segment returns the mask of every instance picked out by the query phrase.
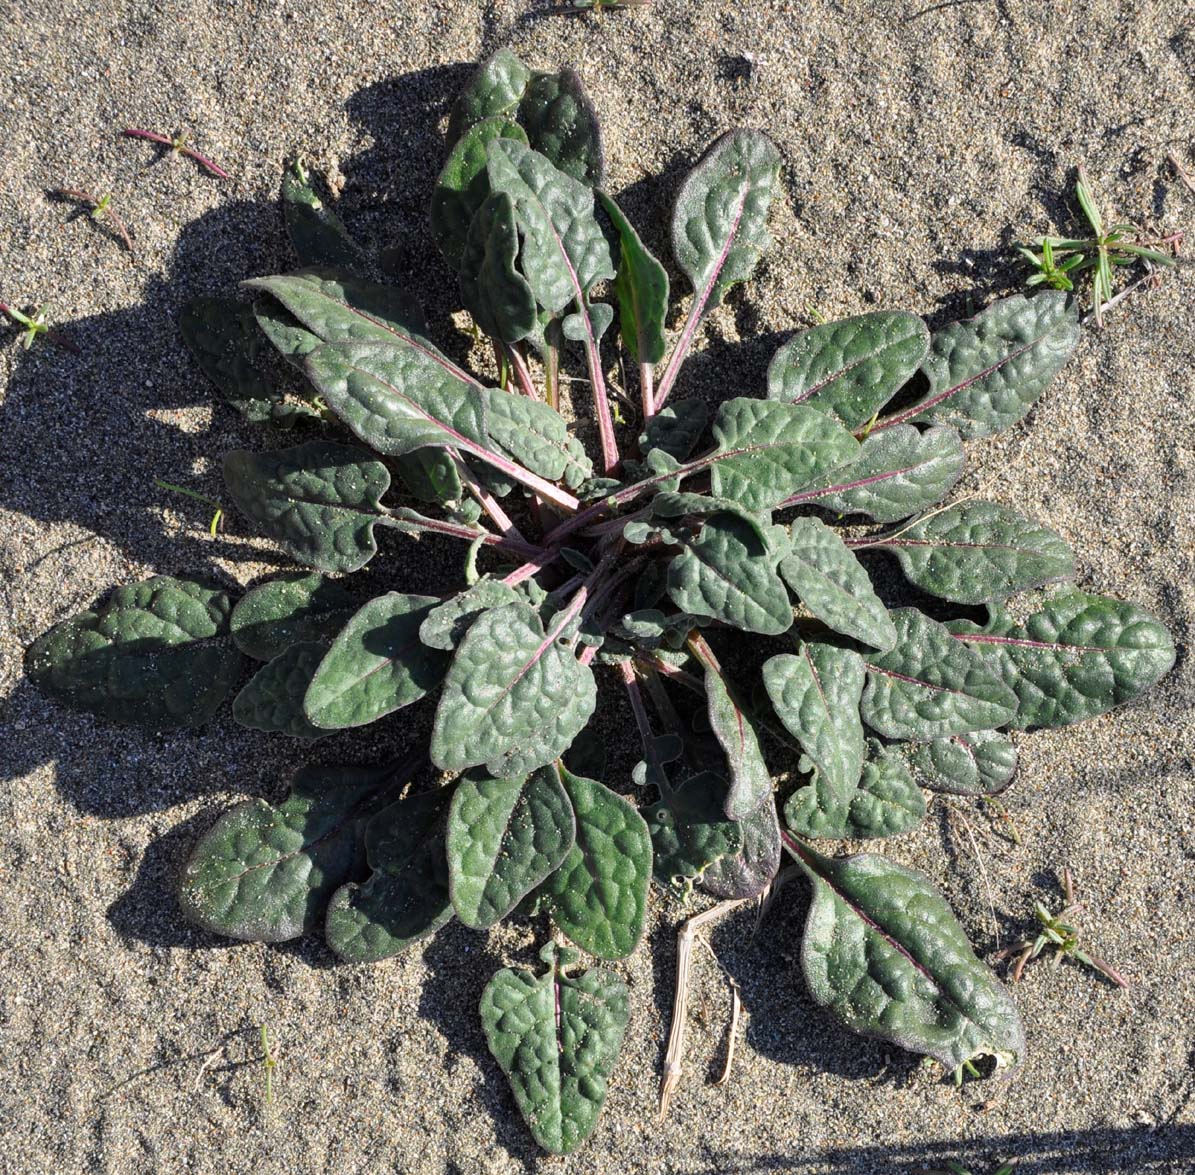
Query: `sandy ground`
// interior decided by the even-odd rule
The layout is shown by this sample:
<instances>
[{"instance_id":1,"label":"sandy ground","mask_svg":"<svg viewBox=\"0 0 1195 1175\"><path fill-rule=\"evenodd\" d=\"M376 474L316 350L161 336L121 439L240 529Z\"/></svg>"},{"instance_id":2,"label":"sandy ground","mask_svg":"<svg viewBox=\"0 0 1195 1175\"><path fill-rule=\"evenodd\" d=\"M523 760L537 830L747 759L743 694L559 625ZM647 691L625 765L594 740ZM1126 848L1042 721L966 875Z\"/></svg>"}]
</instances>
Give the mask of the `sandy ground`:
<instances>
[{"instance_id":1,"label":"sandy ground","mask_svg":"<svg viewBox=\"0 0 1195 1175\"><path fill-rule=\"evenodd\" d=\"M1161 231L1195 226L1195 201L1165 161L1170 150L1195 171L1195 20L1186 1L1111 3L920 0L723 4L658 0L648 11L605 18L548 16L524 0L387 4L42 2L0 15L0 297L21 305L47 301L81 351L0 349L0 777L0 1117L3 1172L718 1172L903 1172L955 1156L979 1175L1016 1156L1020 1173L1195 1170L1192 767L1195 463L1189 420L1195 400L1195 272L1185 269L1123 307L1103 334L1087 331L1075 358L1024 424L976 446L965 485L1051 521L1077 549L1081 585L1137 601L1167 620L1179 644L1178 668L1146 701L1078 728L1021 737L1022 769L1008 802L1025 842L1019 848L990 833L984 812L965 808L983 854L1002 940L1020 935L1033 896L1056 900L1055 868L1069 863L1089 904L1083 927L1134 986L1123 993L1074 968L1033 967L1019 990L1032 1053L1018 1081L956 1090L906 1056L845 1034L809 1003L793 968L806 896L790 885L757 935L746 912L713 934L716 952L741 984L747 1019L732 1081L715 1090L727 1015L726 985L707 955L699 955L689 1070L666 1123L653 1121L679 912L654 897L650 945L618 968L633 988L633 1017L602 1121L588 1147L568 1162L538 1154L483 1043L475 1009L483 983L501 962L531 958L525 928L480 935L451 925L424 948L376 968L339 967L315 939L280 948L222 943L182 925L168 886L193 839L233 800L278 795L299 763L375 758L413 731L398 720L304 749L233 727L159 737L115 728L45 703L21 678L21 650L32 637L109 589L153 572L208 571L244 583L270 570L270 554L233 524L218 542L206 537L204 508L154 488L157 476L218 494L217 455L261 438L210 399L172 324L185 299L287 264L274 196L283 159L301 149L343 189L344 216L445 322L446 276L425 232L425 204L440 157L440 120L476 59L509 43L536 66L578 65L604 117L612 186L659 249L677 179L714 134L743 123L770 131L786 159L773 251L754 283L714 317L687 381L720 394L759 391L770 351L815 308L833 318L879 305L915 308L936 323L1011 286L1010 238L1075 227L1063 190L1080 160L1110 206ZM938 810L892 852L938 879L982 950L997 945L981 875L967 837ZM138 238L135 258L44 193L61 184L110 190ZM226 184L116 134L125 125L186 129L235 176ZM256 1026L266 1021L281 1045L273 1106L266 1108ZM414 587L400 551L372 574Z\"/></svg>"}]
</instances>

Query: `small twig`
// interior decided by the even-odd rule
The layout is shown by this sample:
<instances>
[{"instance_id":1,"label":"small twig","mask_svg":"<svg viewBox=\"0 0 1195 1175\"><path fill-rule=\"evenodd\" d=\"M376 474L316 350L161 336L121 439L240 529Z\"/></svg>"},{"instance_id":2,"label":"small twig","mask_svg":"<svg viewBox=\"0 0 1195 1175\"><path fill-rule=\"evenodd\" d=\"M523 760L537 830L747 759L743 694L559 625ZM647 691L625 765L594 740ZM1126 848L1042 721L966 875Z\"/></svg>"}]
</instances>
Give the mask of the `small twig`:
<instances>
[{"instance_id":1,"label":"small twig","mask_svg":"<svg viewBox=\"0 0 1195 1175\"><path fill-rule=\"evenodd\" d=\"M716 1087L726 1084L731 1074L735 1052L742 1005L739 985L735 979L721 962L708 941L703 938L699 940L722 972L727 981L731 991L732 1001L731 1021L728 1029L727 1048L723 1069L719 1077L712 1084Z\"/></svg>"},{"instance_id":2,"label":"small twig","mask_svg":"<svg viewBox=\"0 0 1195 1175\"><path fill-rule=\"evenodd\" d=\"M204 1056L204 1059L197 1073L193 1087L193 1092L199 1093L202 1085L203 1080L208 1070L214 1063L217 1058L224 1050L224 1046L221 1044L208 1051Z\"/></svg>"},{"instance_id":3,"label":"small twig","mask_svg":"<svg viewBox=\"0 0 1195 1175\"><path fill-rule=\"evenodd\" d=\"M230 175L213 161L187 145L185 137L181 134L171 137L154 132L136 128L127 128L122 131L124 137L146 140L169 148L179 154L189 157L203 168L222 179L231 179Z\"/></svg>"},{"instance_id":4,"label":"small twig","mask_svg":"<svg viewBox=\"0 0 1195 1175\"><path fill-rule=\"evenodd\" d=\"M947 803L943 805L949 815L956 816L962 825L970 843L973 853L978 864L987 899L996 949L1001 947L1001 939L999 925L994 906L994 898L985 863L969 821L954 805Z\"/></svg>"},{"instance_id":5,"label":"small twig","mask_svg":"<svg viewBox=\"0 0 1195 1175\"><path fill-rule=\"evenodd\" d=\"M1195 182L1180 160L1177 154L1173 149L1167 152L1167 159L1184 185L1193 193L1195 193Z\"/></svg>"},{"instance_id":6,"label":"small twig","mask_svg":"<svg viewBox=\"0 0 1195 1175\"><path fill-rule=\"evenodd\" d=\"M1102 327L1103 315L1109 310L1120 304L1141 287L1148 284L1154 284L1156 275L1154 269L1146 262L1146 274L1120 292L1101 304L1097 301L1096 307L1082 319L1082 325L1086 326L1093 321Z\"/></svg>"},{"instance_id":7,"label":"small twig","mask_svg":"<svg viewBox=\"0 0 1195 1175\"><path fill-rule=\"evenodd\" d=\"M273 1102L273 1073L278 1064L277 1060L279 1048L277 1041L271 1044L268 1025L263 1023L260 1030L263 1055L262 1061L265 1077L265 1104L269 1107Z\"/></svg>"},{"instance_id":8,"label":"small twig","mask_svg":"<svg viewBox=\"0 0 1195 1175\"><path fill-rule=\"evenodd\" d=\"M698 930L731 910L743 905L747 898L723 902L686 920L679 929L675 996L671 1025L660 1087L658 1120L662 1121L666 1117L671 1097L680 1078L686 1028L692 948Z\"/></svg>"}]
</instances>

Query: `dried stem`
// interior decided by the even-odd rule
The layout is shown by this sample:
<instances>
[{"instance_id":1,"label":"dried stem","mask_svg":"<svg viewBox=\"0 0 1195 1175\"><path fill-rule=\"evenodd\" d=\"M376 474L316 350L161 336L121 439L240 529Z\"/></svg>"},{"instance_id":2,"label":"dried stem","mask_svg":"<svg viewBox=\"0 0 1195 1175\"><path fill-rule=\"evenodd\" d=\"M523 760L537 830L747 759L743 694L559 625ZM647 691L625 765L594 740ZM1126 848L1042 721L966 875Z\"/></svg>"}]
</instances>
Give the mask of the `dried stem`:
<instances>
[{"instance_id":1,"label":"dried stem","mask_svg":"<svg viewBox=\"0 0 1195 1175\"><path fill-rule=\"evenodd\" d=\"M181 155L185 155L216 176L223 179L230 179L230 174L210 159L186 144L186 140L181 134L173 137L169 137L158 133L137 128L125 128L122 133L125 137L145 140L170 148Z\"/></svg>"}]
</instances>

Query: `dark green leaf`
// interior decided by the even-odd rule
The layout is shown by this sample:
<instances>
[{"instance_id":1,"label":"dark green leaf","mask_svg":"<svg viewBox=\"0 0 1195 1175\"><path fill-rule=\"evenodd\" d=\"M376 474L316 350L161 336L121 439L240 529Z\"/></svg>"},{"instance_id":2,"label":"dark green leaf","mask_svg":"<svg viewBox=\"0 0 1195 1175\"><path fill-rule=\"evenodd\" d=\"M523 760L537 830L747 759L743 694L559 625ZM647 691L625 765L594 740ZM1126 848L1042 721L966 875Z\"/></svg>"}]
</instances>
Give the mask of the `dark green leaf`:
<instances>
[{"instance_id":1,"label":"dark green leaf","mask_svg":"<svg viewBox=\"0 0 1195 1175\"><path fill-rule=\"evenodd\" d=\"M714 142L686 178L678 194L672 221L673 252L679 266L695 290L694 321L717 306L733 284L747 280L772 239L765 228L769 206L778 182L780 158L772 140L756 130L738 130L727 133Z\"/></svg>"},{"instance_id":2,"label":"dark green leaf","mask_svg":"<svg viewBox=\"0 0 1195 1175\"><path fill-rule=\"evenodd\" d=\"M252 312L258 326L281 356L299 371L305 373L304 361L307 355L322 343L320 337L305 327L298 319L272 298L262 297L253 302Z\"/></svg>"},{"instance_id":3,"label":"dark green leaf","mask_svg":"<svg viewBox=\"0 0 1195 1175\"><path fill-rule=\"evenodd\" d=\"M239 675L243 660L228 631L232 602L224 591L211 584L160 576L116 589L97 609L83 611L55 625L28 646L24 667L31 682L58 702L119 722L161 729L201 726L213 716Z\"/></svg>"},{"instance_id":4,"label":"dark green leaf","mask_svg":"<svg viewBox=\"0 0 1195 1175\"><path fill-rule=\"evenodd\" d=\"M178 897L185 913L199 925L216 933L243 940L276 942L288 940L316 929L331 892L365 867L361 825L405 778L393 768L325 767L301 770L285 800L275 806L257 798L226 811L196 845L184 869Z\"/></svg>"},{"instance_id":5,"label":"dark green leaf","mask_svg":"<svg viewBox=\"0 0 1195 1175\"><path fill-rule=\"evenodd\" d=\"M431 649L419 640L420 627L439 601L434 597L391 592L373 599L359 609L345 625L317 669L304 698L304 710L314 726L325 730L364 725L419 700L442 680L448 659L441 651Z\"/></svg>"},{"instance_id":6,"label":"dark green leaf","mask_svg":"<svg viewBox=\"0 0 1195 1175\"><path fill-rule=\"evenodd\" d=\"M903 761L895 751L882 751L877 743L872 745L876 755L864 764L857 786L845 798L819 770L811 783L797 790L787 801L784 810L785 822L793 832L809 838L853 839L887 838L910 831L923 821L926 809L925 801Z\"/></svg>"},{"instance_id":7,"label":"dark green leaf","mask_svg":"<svg viewBox=\"0 0 1195 1175\"><path fill-rule=\"evenodd\" d=\"M768 369L768 398L809 405L834 415L849 429L862 427L912 377L926 356L930 334L921 318L906 311L875 312L817 326L801 332L776 352Z\"/></svg>"},{"instance_id":8,"label":"dark green leaf","mask_svg":"<svg viewBox=\"0 0 1195 1175\"><path fill-rule=\"evenodd\" d=\"M247 287L264 290L277 299L300 324L325 342L372 341L421 347L430 353L439 355L423 337L426 327L421 307L405 290L334 272L314 271L257 278L242 283Z\"/></svg>"},{"instance_id":9,"label":"dark green leaf","mask_svg":"<svg viewBox=\"0 0 1195 1175\"><path fill-rule=\"evenodd\" d=\"M740 823L743 845L737 852L723 856L709 866L702 876L700 884L705 891L722 900L733 900L757 897L770 885L778 872L781 854L780 832L775 803L770 798Z\"/></svg>"},{"instance_id":10,"label":"dark green leaf","mask_svg":"<svg viewBox=\"0 0 1195 1175\"><path fill-rule=\"evenodd\" d=\"M599 190L598 197L618 233L620 246L614 289L619 305L621 336L633 361L640 364L656 364L663 359L666 346L664 326L668 309L669 287L667 274L663 266L645 247L635 229L611 197ZM701 403L701 420L704 425L705 407L700 401L683 401L682 404ZM672 454L682 459L693 448L691 444L684 452ZM654 419L648 422L648 430L655 423Z\"/></svg>"},{"instance_id":11,"label":"dark green leaf","mask_svg":"<svg viewBox=\"0 0 1195 1175\"><path fill-rule=\"evenodd\" d=\"M643 933L647 893L652 871L652 849L650 835L644 819L629 801L597 782L559 768L560 776L573 807L576 821L576 839L559 870L549 877L542 888L556 924L572 942L592 954L606 959L623 958L633 951Z\"/></svg>"},{"instance_id":12,"label":"dark green leaf","mask_svg":"<svg viewBox=\"0 0 1195 1175\"><path fill-rule=\"evenodd\" d=\"M959 435L953 428L939 426L922 433L915 426L905 424L866 436L854 461L817 480L813 487L786 500L780 505L812 504L845 514L865 514L880 522L894 522L926 509L941 500L957 482L966 461Z\"/></svg>"},{"instance_id":13,"label":"dark green leaf","mask_svg":"<svg viewBox=\"0 0 1195 1175\"><path fill-rule=\"evenodd\" d=\"M779 562L779 573L810 611L830 628L880 650L890 649L895 642L896 633L887 611L875 593L868 575L838 534L812 516L795 519L790 530L790 553Z\"/></svg>"},{"instance_id":14,"label":"dark green leaf","mask_svg":"<svg viewBox=\"0 0 1195 1175\"><path fill-rule=\"evenodd\" d=\"M517 110L518 121L526 131L531 147L543 155L558 169L571 177L592 187L604 183L604 157L596 112L577 72L567 68L557 73L533 73Z\"/></svg>"},{"instance_id":15,"label":"dark green leaf","mask_svg":"<svg viewBox=\"0 0 1195 1175\"><path fill-rule=\"evenodd\" d=\"M812 997L853 1030L935 1058L950 1070L981 1056L994 1055L1000 1064L1016 1065L1025 1052L1024 1033L1016 1006L988 968L978 959L948 905L923 874L872 854L830 859L805 846L785 840L813 883L814 894L802 946L802 966Z\"/></svg>"},{"instance_id":16,"label":"dark green leaf","mask_svg":"<svg viewBox=\"0 0 1195 1175\"><path fill-rule=\"evenodd\" d=\"M393 462L405 486L415 498L421 501L447 505L451 503L462 504L465 493L459 466L453 454L445 450L428 448L416 450L395 458Z\"/></svg>"},{"instance_id":17,"label":"dark green leaf","mask_svg":"<svg viewBox=\"0 0 1195 1175\"><path fill-rule=\"evenodd\" d=\"M984 603L1004 598L1016 591L1071 578L1074 570L1072 551L1056 532L996 503L968 501L935 513L869 545L894 552L907 578L922 590L945 599L966 604Z\"/></svg>"},{"instance_id":18,"label":"dark green leaf","mask_svg":"<svg viewBox=\"0 0 1195 1175\"><path fill-rule=\"evenodd\" d=\"M757 529L735 514L722 513L708 517L696 539L687 541L685 550L671 561L668 571L668 594L681 611L718 620L747 631L776 636L792 626L793 612L788 593L776 570L777 555L761 545Z\"/></svg>"},{"instance_id":19,"label":"dark green leaf","mask_svg":"<svg viewBox=\"0 0 1195 1175\"><path fill-rule=\"evenodd\" d=\"M364 258L360 247L351 237L340 219L316 191L305 171L296 162L284 173L281 189L283 210L287 233L301 266L331 266L352 269L363 264Z\"/></svg>"},{"instance_id":20,"label":"dark green leaf","mask_svg":"<svg viewBox=\"0 0 1195 1175\"><path fill-rule=\"evenodd\" d=\"M660 801L644 810L653 848L653 873L658 884L682 897L686 896L708 868L722 858L738 853L743 847L742 825L738 821L727 820L724 811L728 787L726 779L711 772L703 772L689 778L674 790L668 789Z\"/></svg>"},{"instance_id":21,"label":"dark green leaf","mask_svg":"<svg viewBox=\"0 0 1195 1175\"><path fill-rule=\"evenodd\" d=\"M492 775L501 778L528 773L560 756L591 717L597 696L592 670L580 664L570 641L562 638L562 627L554 620L552 630L546 634L540 616L528 604L514 603L486 611L470 628L458 647L437 708L431 743L431 760L444 770L460 770L484 763Z\"/></svg>"},{"instance_id":22,"label":"dark green leaf","mask_svg":"<svg viewBox=\"0 0 1195 1175\"><path fill-rule=\"evenodd\" d=\"M868 656L868 680L860 706L864 722L886 738L926 740L969 731L991 729L1012 721L1017 712L1017 698L983 657L953 638L948 628L909 607L892 611L898 639L892 651ZM960 648L970 655L959 657Z\"/></svg>"},{"instance_id":23,"label":"dark green leaf","mask_svg":"<svg viewBox=\"0 0 1195 1175\"><path fill-rule=\"evenodd\" d=\"M513 343L532 335L538 325L538 308L531 287L518 268L519 242L513 203L505 193L494 193L481 204L468 228L462 251L459 280L463 303L480 330L487 335L502 342Z\"/></svg>"},{"instance_id":24,"label":"dark green leaf","mask_svg":"<svg viewBox=\"0 0 1195 1175\"><path fill-rule=\"evenodd\" d=\"M263 584L249 591L234 607L230 622L232 635L241 651L258 660L270 661L295 643L307 641L331 640L360 605L360 601L339 582L317 574L295 573Z\"/></svg>"},{"instance_id":25,"label":"dark green leaf","mask_svg":"<svg viewBox=\"0 0 1195 1175\"><path fill-rule=\"evenodd\" d=\"M859 782L865 751L859 708L866 670L863 660L857 652L818 642L802 642L798 654L780 654L769 659L762 668L763 681L774 708L785 728L796 738L832 794L845 801L850 797Z\"/></svg>"},{"instance_id":26,"label":"dark green leaf","mask_svg":"<svg viewBox=\"0 0 1195 1175\"><path fill-rule=\"evenodd\" d=\"M262 349L262 338L257 328L252 307L235 299L226 297L199 297L186 304L180 313L179 327L184 339L204 374L229 404L252 423L263 423L274 418L279 395L259 365Z\"/></svg>"},{"instance_id":27,"label":"dark green leaf","mask_svg":"<svg viewBox=\"0 0 1195 1175\"><path fill-rule=\"evenodd\" d=\"M999 606L988 608L992 619L984 629L966 621L952 622L949 629L987 662L1012 691L1020 704L1016 714L1006 725L1016 728L1063 725L1092 718L1137 696L1164 676L1174 664L1175 648L1171 635L1157 619L1134 604L1068 590L1048 600L1043 607L1017 626Z\"/></svg>"},{"instance_id":28,"label":"dark green leaf","mask_svg":"<svg viewBox=\"0 0 1195 1175\"><path fill-rule=\"evenodd\" d=\"M993 795L1005 790L1015 773L1017 762L1016 747L1008 738L995 731L976 731L926 743L911 744L907 749L908 761L921 786L934 791L963 795Z\"/></svg>"},{"instance_id":29,"label":"dark green leaf","mask_svg":"<svg viewBox=\"0 0 1195 1175\"><path fill-rule=\"evenodd\" d=\"M445 847L445 827L452 788L445 787L398 800L373 816L365 831L366 856L373 873L364 884L343 884L333 895L328 907L324 934L331 950L347 962L375 962L397 954L432 934L452 918Z\"/></svg>"},{"instance_id":30,"label":"dark green leaf","mask_svg":"<svg viewBox=\"0 0 1195 1175\"><path fill-rule=\"evenodd\" d=\"M692 399L675 402L665 407L650 418L639 438L639 449L645 454L657 448L679 461L685 460L691 453L705 428L708 418L708 408L704 401Z\"/></svg>"},{"instance_id":31,"label":"dark green leaf","mask_svg":"<svg viewBox=\"0 0 1195 1175\"><path fill-rule=\"evenodd\" d=\"M507 915L521 900L561 865L574 840L575 826L571 804L554 765L537 770L527 777L501 780L467 774L457 786L448 817L447 846L451 898L457 916L466 926L485 929Z\"/></svg>"},{"instance_id":32,"label":"dark green leaf","mask_svg":"<svg viewBox=\"0 0 1195 1175\"><path fill-rule=\"evenodd\" d=\"M725 815L732 820L744 820L771 795L773 783L759 747L757 735L749 716L731 692L718 668L706 659L704 682L707 699L707 712L712 732L725 753L729 770L730 783L725 800Z\"/></svg>"},{"instance_id":33,"label":"dark green leaf","mask_svg":"<svg viewBox=\"0 0 1195 1175\"><path fill-rule=\"evenodd\" d=\"M486 167L486 146L496 137L508 137L527 143L527 137L522 128L510 118L498 115L482 119L470 127L455 143L433 189L430 214L432 236L445 259L454 270L460 272L466 268L464 261L470 227L490 193Z\"/></svg>"},{"instance_id":34,"label":"dark green leaf","mask_svg":"<svg viewBox=\"0 0 1195 1175\"><path fill-rule=\"evenodd\" d=\"M817 479L853 459L860 448L854 438L832 418L812 408L774 401L739 398L721 404L712 430L720 452L711 465L711 491L715 496L735 499L742 507L754 511L770 510Z\"/></svg>"},{"instance_id":35,"label":"dark green leaf","mask_svg":"<svg viewBox=\"0 0 1195 1175\"><path fill-rule=\"evenodd\" d=\"M520 597L514 589L499 581L484 577L474 585L431 609L419 630L419 638L424 644L436 649L451 651L457 647L469 628L485 610L518 601Z\"/></svg>"},{"instance_id":36,"label":"dark green leaf","mask_svg":"<svg viewBox=\"0 0 1195 1175\"><path fill-rule=\"evenodd\" d=\"M503 453L540 476L552 480L562 480L574 490L594 474L592 463L577 439L571 435L562 416L547 403L492 387L488 392L488 421L490 441Z\"/></svg>"},{"instance_id":37,"label":"dark green leaf","mask_svg":"<svg viewBox=\"0 0 1195 1175\"><path fill-rule=\"evenodd\" d=\"M384 465L359 448L316 440L293 448L257 453L237 449L224 455L224 478L237 507L294 558L322 571L358 571L377 551L373 528L385 511L379 501L389 486L389 475Z\"/></svg>"},{"instance_id":38,"label":"dark green leaf","mask_svg":"<svg viewBox=\"0 0 1195 1175\"><path fill-rule=\"evenodd\" d=\"M484 119L499 115L513 115L526 91L532 72L511 49L505 47L498 50L477 69L466 88L457 99L451 112L447 134L448 145L455 144L469 128Z\"/></svg>"},{"instance_id":39,"label":"dark green leaf","mask_svg":"<svg viewBox=\"0 0 1195 1175\"><path fill-rule=\"evenodd\" d=\"M510 1081L515 1100L536 1141L551 1153L564 1154L575 1150L593 1132L605 1098L608 1079L617 1059L629 1015L629 995L625 983L613 973L599 968L568 978L561 969L575 961L575 952L558 949L550 943L540 955L550 968L541 978L523 969L504 969L496 973L483 993L480 1012L489 1048Z\"/></svg>"},{"instance_id":40,"label":"dark green leaf","mask_svg":"<svg viewBox=\"0 0 1195 1175\"><path fill-rule=\"evenodd\" d=\"M1003 430L1024 416L1067 360L1080 335L1076 303L1061 291L1047 291L1029 299L1019 294L995 302L975 317L950 325L934 333L923 369L930 382L930 393L921 403L891 418L894 422L910 419L949 423L969 440Z\"/></svg>"},{"instance_id":41,"label":"dark green leaf","mask_svg":"<svg viewBox=\"0 0 1195 1175\"><path fill-rule=\"evenodd\" d=\"M292 644L261 668L240 691L233 703L233 716L238 723L249 728L266 732L276 732L307 739L315 739L325 736L328 732L313 725L304 712L303 701L311 681L328 648L327 642L317 641Z\"/></svg>"},{"instance_id":42,"label":"dark green leaf","mask_svg":"<svg viewBox=\"0 0 1195 1175\"><path fill-rule=\"evenodd\" d=\"M608 244L594 214L594 194L589 187L554 167L548 159L522 143L497 138L488 145L488 174L493 190L507 194L514 203L522 239L521 267L541 307L555 313L574 303L581 303L594 282L616 276Z\"/></svg>"}]
</instances>

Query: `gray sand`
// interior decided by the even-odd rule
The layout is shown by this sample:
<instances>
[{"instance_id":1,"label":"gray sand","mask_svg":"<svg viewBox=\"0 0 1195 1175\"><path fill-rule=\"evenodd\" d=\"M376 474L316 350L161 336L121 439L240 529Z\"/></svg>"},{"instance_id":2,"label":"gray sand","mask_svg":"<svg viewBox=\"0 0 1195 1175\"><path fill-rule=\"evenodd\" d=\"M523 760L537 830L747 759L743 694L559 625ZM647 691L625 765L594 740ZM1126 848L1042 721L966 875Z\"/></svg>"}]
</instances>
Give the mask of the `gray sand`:
<instances>
[{"instance_id":1,"label":"gray sand","mask_svg":"<svg viewBox=\"0 0 1195 1175\"><path fill-rule=\"evenodd\" d=\"M657 3L648 11L599 19L531 15L529 0L395 4L46 3L4 13L0 36L0 297L22 304L47 301L83 352L0 350L0 676L4 791L0 795L1 1169L6 1172L901 1172L953 1156L986 1173L999 1158L1022 1156L1021 1173L1195 1169L1192 773L1195 462L1190 425L1195 389L1195 278L1187 268L1122 307L1105 333L1086 332L1075 358L1023 425L972 447L965 486L1048 519L1076 547L1082 586L1137 601L1168 622L1181 648L1176 672L1144 701L1080 727L1019 738L1023 766L1008 801L1025 843L1015 848L970 806L1003 941L1020 934L1033 896L1056 900L1055 869L1069 863L1088 902L1083 928L1134 985L1122 993L1074 967L1033 966L1018 992L1032 1052L1018 1081L955 1089L899 1052L849 1037L810 1004L793 969L805 894L790 885L754 939L748 911L713 934L714 949L741 984L747 1020L731 1082L715 1090L729 1003L721 973L699 952L688 1072L666 1123L653 1121L680 911L653 897L651 941L619 969L633 989L633 1017L602 1121L588 1147L570 1161L539 1156L483 1043L475 1009L482 985L499 964L531 960L531 935L520 927L482 936L451 925L426 947L372 969L338 966L315 939L281 947L228 944L182 926L168 886L190 844L231 801L279 794L303 760L376 759L413 731L397 719L305 749L223 724L205 733L145 736L49 705L21 680L21 651L29 639L114 586L155 572L208 571L244 583L271 570L271 554L235 521L213 543L202 507L153 488L155 475L220 494L218 454L262 438L211 402L172 325L182 301L287 263L274 197L283 159L301 149L341 188L348 223L389 258L441 323L450 300L424 228L426 199L440 158L439 121L476 59L507 42L535 65L577 64L604 118L612 186L659 249L677 179L714 134L739 123L768 129L787 159L772 253L754 282L713 317L687 383L720 394L759 391L770 351L815 308L833 318L879 305L912 307L939 322L1010 288L1009 238L1075 227L1063 188L1081 160L1109 206L1162 232L1195 225L1195 200L1165 163L1171 149L1195 171L1195 26L1188 3L849 2ZM996 947L983 882L965 832L936 808L922 830L891 850L940 882L982 951ZM110 187L138 239L135 259L44 194L60 184ZM236 177L225 184L116 134L130 123L170 131L180 124ZM275 1105L265 1110L256 1026L267 1020L281 1045ZM395 556L371 574L377 583L430 578Z\"/></svg>"}]
</instances>

